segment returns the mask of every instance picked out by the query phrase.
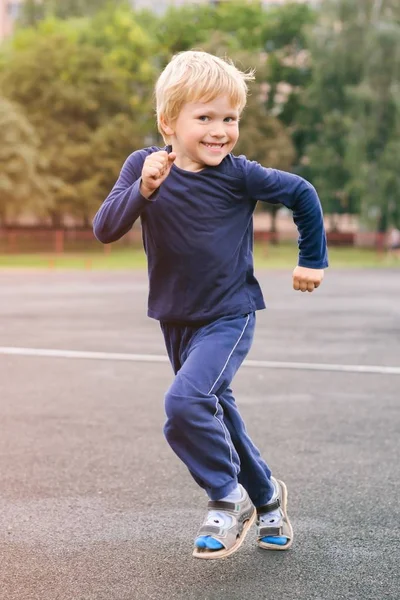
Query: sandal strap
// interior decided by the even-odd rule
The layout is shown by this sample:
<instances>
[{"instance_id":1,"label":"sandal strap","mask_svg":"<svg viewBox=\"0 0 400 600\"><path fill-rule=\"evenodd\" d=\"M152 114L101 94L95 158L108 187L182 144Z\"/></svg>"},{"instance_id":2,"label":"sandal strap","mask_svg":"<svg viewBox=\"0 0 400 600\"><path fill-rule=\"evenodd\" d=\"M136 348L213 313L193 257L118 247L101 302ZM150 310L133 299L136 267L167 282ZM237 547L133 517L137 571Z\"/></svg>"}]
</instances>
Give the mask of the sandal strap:
<instances>
[{"instance_id":1,"label":"sandal strap","mask_svg":"<svg viewBox=\"0 0 400 600\"><path fill-rule=\"evenodd\" d=\"M221 534L221 528L217 526L209 525L203 525L199 530L197 534L197 536L210 535L210 536L219 535Z\"/></svg>"},{"instance_id":2,"label":"sandal strap","mask_svg":"<svg viewBox=\"0 0 400 600\"><path fill-rule=\"evenodd\" d=\"M272 536L282 536L283 534L283 528L282 526L278 527L268 526L264 526L266 527L260 527L258 530L258 537L263 538L261 537Z\"/></svg>"},{"instance_id":3,"label":"sandal strap","mask_svg":"<svg viewBox=\"0 0 400 600\"><path fill-rule=\"evenodd\" d=\"M230 511L234 511L234 512L241 509L238 509L238 504L225 501L211 501L211 499L208 503L208 510L215 510Z\"/></svg>"},{"instance_id":4,"label":"sandal strap","mask_svg":"<svg viewBox=\"0 0 400 600\"><path fill-rule=\"evenodd\" d=\"M276 500L272 502L257 508L257 515L265 514L278 509L279 507L280 509L281 503L280 498L277 498Z\"/></svg>"}]
</instances>

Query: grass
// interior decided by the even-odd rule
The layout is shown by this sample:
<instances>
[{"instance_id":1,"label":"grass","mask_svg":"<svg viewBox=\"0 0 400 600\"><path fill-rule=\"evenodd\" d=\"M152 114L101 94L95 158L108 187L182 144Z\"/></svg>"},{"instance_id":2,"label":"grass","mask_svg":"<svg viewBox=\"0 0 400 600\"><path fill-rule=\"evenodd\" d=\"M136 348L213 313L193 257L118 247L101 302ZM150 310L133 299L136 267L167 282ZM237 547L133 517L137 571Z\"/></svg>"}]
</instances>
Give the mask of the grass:
<instances>
[{"instance_id":1,"label":"grass","mask_svg":"<svg viewBox=\"0 0 400 600\"><path fill-rule=\"evenodd\" d=\"M88 251L84 253L46 254L0 254L0 269L52 269L105 270L146 269L146 259L143 249L134 247L126 248L115 246L109 252L97 251ZM400 267L400 261L388 256L378 254L375 250L352 248L338 248L332 247L329 251L330 266L335 268L365 268ZM254 255L256 269L292 269L296 265L297 257L297 250L294 244L282 244L278 246L260 244L256 245Z\"/></svg>"}]
</instances>

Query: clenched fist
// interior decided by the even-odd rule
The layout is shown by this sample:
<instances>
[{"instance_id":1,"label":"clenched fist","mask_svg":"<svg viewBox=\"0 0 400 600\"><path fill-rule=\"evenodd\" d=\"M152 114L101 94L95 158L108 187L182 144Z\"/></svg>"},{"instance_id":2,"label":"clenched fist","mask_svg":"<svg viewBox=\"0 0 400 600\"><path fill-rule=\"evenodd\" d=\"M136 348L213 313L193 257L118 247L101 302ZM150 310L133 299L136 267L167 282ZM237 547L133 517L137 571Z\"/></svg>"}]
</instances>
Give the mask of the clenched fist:
<instances>
[{"instance_id":1,"label":"clenched fist","mask_svg":"<svg viewBox=\"0 0 400 600\"><path fill-rule=\"evenodd\" d=\"M176 158L176 153L172 152L168 154L166 151L159 151L151 154L145 159L142 170L141 179L140 192L145 198L149 198L154 191L159 188L163 181L166 179L170 172L172 165Z\"/></svg>"},{"instance_id":2,"label":"clenched fist","mask_svg":"<svg viewBox=\"0 0 400 600\"><path fill-rule=\"evenodd\" d=\"M304 268L306 267L297 266L293 272L293 286L294 290L298 291L307 292L305 291L311 292L318 288L322 281L324 276L324 270L320 269Z\"/></svg>"}]
</instances>

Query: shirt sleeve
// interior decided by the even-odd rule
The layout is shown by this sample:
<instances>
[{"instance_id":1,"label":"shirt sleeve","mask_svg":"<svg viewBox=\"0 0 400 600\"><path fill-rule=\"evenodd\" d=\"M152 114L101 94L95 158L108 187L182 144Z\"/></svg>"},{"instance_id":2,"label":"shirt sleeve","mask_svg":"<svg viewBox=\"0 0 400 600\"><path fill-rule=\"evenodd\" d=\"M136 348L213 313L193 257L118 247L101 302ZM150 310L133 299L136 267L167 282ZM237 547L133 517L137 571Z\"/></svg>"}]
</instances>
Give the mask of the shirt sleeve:
<instances>
[{"instance_id":1,"label":"shirt sleeve","mask_svg":"<svg viewBox=\"0 0 400 600\"><path fill-rule=\"evenodd\" d=\"M95 237L102 243L110 243L119 239L128 232L144 210L148 203L156 199L157 195L157 191L151 196L151 200L146 199L140 192L141 172L145 156L142 151L137 151L129 156L125 162L120 173L119 177L108 196L99 209L93 220L93 229Z\"/></svg>"},{"instance_id":2,"label":"shirt sleeve","mask_svg":"<svg viewBox=\"0 0 400 600\"><path fill-rule=\"evenodd\" d=\"M254 200L276 204L281 203L293 211L293 218L299 233L299 266L318 269L328 267L327 245L321 204L315 188L307 181L297 175L274 169L262 167L258 162L247 161L245 167L247 191L249 196Z\"/></svg>"}]
</instances>

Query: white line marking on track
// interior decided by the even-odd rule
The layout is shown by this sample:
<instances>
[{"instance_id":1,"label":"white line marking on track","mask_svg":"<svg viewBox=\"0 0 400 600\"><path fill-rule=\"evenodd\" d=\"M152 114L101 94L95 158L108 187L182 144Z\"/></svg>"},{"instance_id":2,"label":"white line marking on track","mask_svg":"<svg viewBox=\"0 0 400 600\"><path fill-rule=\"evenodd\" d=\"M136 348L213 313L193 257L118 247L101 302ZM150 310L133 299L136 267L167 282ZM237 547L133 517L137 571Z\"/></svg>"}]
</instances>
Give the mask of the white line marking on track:
<instances>
[{"instance_id":1,"label":"white line marking on track","mask_svg":"<svg viewBox=\"0 0 400 600\"><path fill-rule=\"evenodd\" d=\"M119 361L161 363L168 363L168 357L161 355L101 352L81 351L54 349L28 348L18 347L0 347L0 354L7 355L29 356L55 358ZM314 363L285 362L258 360L245 360L243 366L248 368L269 369L305 370L339 372L394 375L400 375L400 367L391 366L334 364Z\"/></svg>"}]
</instances>

